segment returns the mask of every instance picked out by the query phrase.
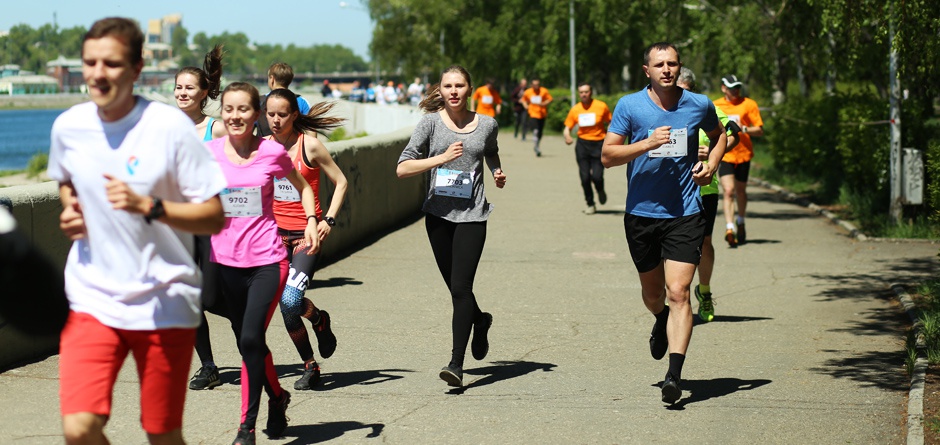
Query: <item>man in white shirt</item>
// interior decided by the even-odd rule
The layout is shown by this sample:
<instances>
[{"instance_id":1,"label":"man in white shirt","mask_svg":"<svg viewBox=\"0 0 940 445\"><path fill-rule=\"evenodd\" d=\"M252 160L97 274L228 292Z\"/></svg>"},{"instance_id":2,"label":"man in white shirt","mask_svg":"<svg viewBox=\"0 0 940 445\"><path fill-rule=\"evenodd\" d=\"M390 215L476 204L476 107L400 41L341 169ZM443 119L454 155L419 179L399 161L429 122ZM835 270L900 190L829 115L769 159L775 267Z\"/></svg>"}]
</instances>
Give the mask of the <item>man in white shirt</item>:
<instances>
[{"instance_id":1,"label":"man in white shirt","mask_svg":"<svg viewBox=\"0 0 940 445\"><path fill-rule=\"evenodd\" d=\"M193 236L181 232L208 234L219 232L225 220L218 194L226 185L220 168L193 132L191 121L177 109L133 95L133 86L143 67L143 34L135 22L122 18L106 18L94 23L82 42L82 73L92 101L72 107L57 118L52 131L49 176L59 182L61 204L60 227L73 242L65 267L65 287L72 311L60 338L60 401L66 443L108 443L103 430L110 416L111 394L117 375L127 355L133 353L139 371L141 392L141 422L151 444L182 444L182 414L200 308L201 278L193 260Z\"/></svg>"}]
</instances>

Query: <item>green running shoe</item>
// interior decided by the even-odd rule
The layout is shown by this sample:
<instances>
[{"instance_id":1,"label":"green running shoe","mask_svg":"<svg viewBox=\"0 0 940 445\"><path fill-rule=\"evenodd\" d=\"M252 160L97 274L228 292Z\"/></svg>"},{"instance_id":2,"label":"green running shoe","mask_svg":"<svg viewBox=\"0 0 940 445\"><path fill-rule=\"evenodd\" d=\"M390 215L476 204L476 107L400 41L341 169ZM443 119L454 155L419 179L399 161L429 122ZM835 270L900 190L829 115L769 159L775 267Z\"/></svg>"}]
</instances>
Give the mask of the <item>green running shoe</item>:
<instances>
[{"instance_id":1,"label":"green running shoe","mask_svg":"<svg viewBox=\"0 0 940 445\"><path fill-rule=\"evenodd\" d=\"M697 284L695 290L695 295L699 303L698 316L705 322L711 322L714 318L714 305L711 293L701 293Z\"/></svg>"}]
</instances>

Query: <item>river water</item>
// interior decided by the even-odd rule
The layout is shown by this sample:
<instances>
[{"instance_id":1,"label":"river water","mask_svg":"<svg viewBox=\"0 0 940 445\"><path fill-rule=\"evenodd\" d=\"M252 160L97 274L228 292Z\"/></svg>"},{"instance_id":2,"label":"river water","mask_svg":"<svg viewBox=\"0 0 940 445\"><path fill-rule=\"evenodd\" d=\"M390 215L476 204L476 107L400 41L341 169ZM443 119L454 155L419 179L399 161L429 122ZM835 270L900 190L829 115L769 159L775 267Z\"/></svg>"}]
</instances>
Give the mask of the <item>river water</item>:
<instances>
[{"instance_id":1,"label":"river water","mask_svg":"<svg viewBox=\"0 0 940 445\"><path fill-rule=\"evenodd\" d=\"M51 109L49 110L0 110L0 170L20 170L26 167L31 157L39 153L49 154L50 134L53 122L66 109Z\"/></svg>"}]
</instances>

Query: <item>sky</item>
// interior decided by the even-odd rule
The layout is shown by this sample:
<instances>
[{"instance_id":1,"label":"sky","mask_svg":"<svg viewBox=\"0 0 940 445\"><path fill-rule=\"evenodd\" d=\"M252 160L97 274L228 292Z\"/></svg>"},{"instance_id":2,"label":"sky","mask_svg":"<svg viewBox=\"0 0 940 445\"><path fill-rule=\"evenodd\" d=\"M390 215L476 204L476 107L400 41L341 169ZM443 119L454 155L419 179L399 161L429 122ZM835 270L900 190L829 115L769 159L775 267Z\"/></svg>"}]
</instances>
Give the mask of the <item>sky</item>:
<instances>
[{"instance_id":1,"label":"sky","mask_svg":"<svg viewBox=\"0 0 940 445\"><path fill-rule=\"evenodd\" d=\"M98 19L111 16L122 16L137 20L146 31L147 21L180 12L183 16L182 25L189 33L190 39L199 31L211 36L226 32L232 33L243 32L252 43L293 44L304 47L319 44L338 44L348 47L365 60L370 60L368 46L371 40L372 24L366 9L360 0L312 0L293 2L283 1L275 2L239 0L207 1L179 0L99 0L87 1L65 0L33 0L29 1L5 1L0 16L0 31L9 30L12 26L23 23L35 28L53 22L53 12L59 28L79 26L89 27ZM280 10L275 9L276 4L283 5Z\"/></svg>"}]
</instances>

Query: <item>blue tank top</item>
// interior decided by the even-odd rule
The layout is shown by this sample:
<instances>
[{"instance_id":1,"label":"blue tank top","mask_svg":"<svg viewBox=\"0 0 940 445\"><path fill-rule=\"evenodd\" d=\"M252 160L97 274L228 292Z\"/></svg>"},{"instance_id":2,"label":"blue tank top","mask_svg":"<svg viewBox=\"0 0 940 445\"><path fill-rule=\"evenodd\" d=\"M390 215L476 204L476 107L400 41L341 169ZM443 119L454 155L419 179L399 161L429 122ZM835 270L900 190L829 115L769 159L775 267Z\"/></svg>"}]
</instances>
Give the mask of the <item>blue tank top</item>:
<instances>
[{"instance_id":1,"label":"blue tank top","mask_svg":"<svg viewBox=\"0 0 940 445\"><path fill-rule=\"evenodd\" d=\"M213 139L212 134L212 127L214 122L214 118L210 117L209 118L208 123L206 128L206 132L204 136L204 141L210 141Z\"/></svg>"}]
</instances>

